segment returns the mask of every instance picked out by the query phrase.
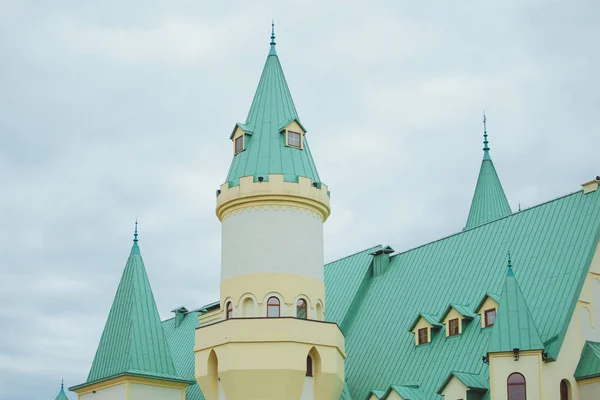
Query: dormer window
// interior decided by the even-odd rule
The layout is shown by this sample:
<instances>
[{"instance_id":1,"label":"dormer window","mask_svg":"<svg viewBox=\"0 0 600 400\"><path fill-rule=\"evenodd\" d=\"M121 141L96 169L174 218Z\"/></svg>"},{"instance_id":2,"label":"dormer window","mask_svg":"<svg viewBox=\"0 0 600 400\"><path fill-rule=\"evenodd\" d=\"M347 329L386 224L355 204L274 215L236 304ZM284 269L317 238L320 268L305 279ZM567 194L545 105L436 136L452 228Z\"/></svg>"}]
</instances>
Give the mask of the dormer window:
<instances>
[{"instance_id":1,"label":"dormer window","mask_svg":"<svg viewBox=\"0 0 600 400\"><path fill-rule=\"evenodd\" d=\"M301 148L302 148L302 135L301 133L288 130L287 132L286 145L290 147Z\"/></svg>"},{"instance_id":2,"label":"dormer window","mask_svg":"<svg viewBox=\"0 0 600 400\"><path fill-rule=\"evenodd\" d=\"M460 333L459 328L459 320L460 319L457 318L449 320L448 332L448 336L455 336L459 334Z\"/></svg>"},{"instance_id":3,"label":"dormer window","mask_svg":"<svg viewBox=\"0 0 600 400\"><path fill-rule=\"evenodd\" d=\"M494 308L492 309L485 310L484 315L484 320L485 326L483 327L488 327L493 325L495 321L496 317L496 309Z\"/></svg>"},{"instance_id":4,"label":"dormer window","mask_svg":"<svg viewBox=\"0 0 600 400\"><path fill-rule=\"evenodd\" d=\"M422 328L418 330L418 345L426 344L429 343L429 337L428 332L429 328L425 327L427 328Z\"/></svg>"},{"instance_id":5,"label":"dormer window","mask_svg":"<svg viewBox=\"0 0 600 400\"><path fill-rule=\"evenodd\" d=\"M486 328L494 325L495 322L498 305L500 298L496 295L491 293L487 293L481 300L479 304L476 309L476 313L480 314L481 320L481 328Z\"/></svg>"},{"instance_id":6,"label":"dormer window","mask_svg":"<svg viewBox=\"0 0 600 400\"><path fill-rule=\"evenodd\" d=\"M242 136L237 137L234 142L234 154L238 154L240 152L244 150L244 135L240 135Z\"/></svg>"}]
</instances>

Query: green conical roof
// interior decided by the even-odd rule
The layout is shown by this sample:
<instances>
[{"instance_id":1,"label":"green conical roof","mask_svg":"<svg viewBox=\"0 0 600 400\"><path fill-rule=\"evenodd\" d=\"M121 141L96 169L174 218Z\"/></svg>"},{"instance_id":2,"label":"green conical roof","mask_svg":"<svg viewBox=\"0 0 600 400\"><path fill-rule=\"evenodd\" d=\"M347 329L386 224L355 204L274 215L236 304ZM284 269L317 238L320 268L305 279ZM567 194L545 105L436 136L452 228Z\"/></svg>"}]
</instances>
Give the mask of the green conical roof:
<instances>
[{"instance_id":1,"label":"green conical roof","mask_svg":"<svg viewBox=\"0 0 600 400\"><path fill-rule=\"evenodd\" d=\"M511 214L512 212L491 158L489 151L490 150L487 138L487 131L485 127L486 119L484 114L484 155L471 206L465 229L471 228Z\"/></svg>"},{"instance_id":2,"label":"green conical roof","mask_svg":"<svg viewBox=\"0 0 600 400\"><path fill-rule=\"evenodd\" d=\"M90 383L121 375L133 375L168 380L183 380L177 374L165 337L158 312L137 241L137 222L134 242L113 302L86 384L77 386L80 387Z\"/></svg>"},{"instance_id":3,"label":"green conical roof","mask_svg":"<svg viewBox=\"0 0 600 400\"><path fill-rule=\"evenodd\" d=\"M61 382L61 387L60 391L56 397L55 400L69 400L64 391L64 382Z\"/></svg>"},{"instance_id":4,"label":"green conical roof","mask_svg":"<svg viewBox=\"0 0 600 400\"><path fill-rule=\"evenodd\" d=\"M299 176L310 178L315 182L321 182L310 151L306 137L304 137L303 150L286 146L285 135L280 131L295 120L301 126L297 112L280 63L275 47L274 32L271 37L270 50L250 109L245 124L236 124L246 132L244 150L234 156L226 179L231 187L239 184L239 178L246 176L262 176L266 181L269 174L284 174L284 181L297 182Z\"/></svg>"},{"instance_id":5,"label":"green conical roof","mask_svg":"<svg viewBox=\"0 0 600 400\"><path fill-rule=\"evenodd\" d=\"M488 352L512 352L515 347L521 351L532 350L543 350L544 348L542 341L520 288L515 278L509 256L509 264L505 281L497 311L497 315L493 327Z\"/></svg>"}]
</instances>

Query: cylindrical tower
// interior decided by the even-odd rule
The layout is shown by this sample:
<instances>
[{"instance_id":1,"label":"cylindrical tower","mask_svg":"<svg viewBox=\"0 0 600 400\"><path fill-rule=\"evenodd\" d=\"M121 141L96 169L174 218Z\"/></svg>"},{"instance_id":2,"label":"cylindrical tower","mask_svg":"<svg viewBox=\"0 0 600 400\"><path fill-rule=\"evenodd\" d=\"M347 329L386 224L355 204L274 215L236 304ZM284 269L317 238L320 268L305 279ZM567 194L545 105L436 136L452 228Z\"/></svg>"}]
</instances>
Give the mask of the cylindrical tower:
<instances>
[{"instance_id":1,"label":"cylindrical tower","mask_svg":"<svg viewBox=\"0 0 600 400\"><path fill-rule=\"evenodd\" d=\"M236 124L230 136L233 144L234 157L226 181L217 192L217 216L222 224L222 252L220 302L222 317L218 322L199 328L196 333L196 378L207 400L263 400L338 399L344 384L344 338L337 325L325 321L326 305L324 279L323 224L330 214L329 188L320 181L305 135L306 131L299 119L275 49L275 36L272 32L270 51L246 122Z\"/></svg>"}]
</instances>

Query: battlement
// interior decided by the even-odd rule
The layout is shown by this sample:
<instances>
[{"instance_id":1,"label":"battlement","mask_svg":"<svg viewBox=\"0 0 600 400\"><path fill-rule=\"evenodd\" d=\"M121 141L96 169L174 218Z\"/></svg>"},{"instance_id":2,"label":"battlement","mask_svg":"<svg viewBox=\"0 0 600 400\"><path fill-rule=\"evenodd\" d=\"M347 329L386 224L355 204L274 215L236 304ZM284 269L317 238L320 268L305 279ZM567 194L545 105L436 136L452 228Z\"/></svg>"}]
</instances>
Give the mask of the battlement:
<instances>
[{"instance_id":1,"label":"battlement","mask_svg":"<svg viewBox=\"0 0 600 400\"><path fill-rule=\"evenodd\" d=\"M253 176L241 177L239 185L231 187L225 182L217 193L217 204L216 211L217 217L221 220L237 210L254 207L256 208L273 206L305 209L316 214L324 221L328 218L331 212L330 207L330 200L327 185L320 183L312 183L311 179L304 177L299 177L298 182L285 182L283 174L270 174L267 179L255 181Z\"/></svg>"}]
</instances>

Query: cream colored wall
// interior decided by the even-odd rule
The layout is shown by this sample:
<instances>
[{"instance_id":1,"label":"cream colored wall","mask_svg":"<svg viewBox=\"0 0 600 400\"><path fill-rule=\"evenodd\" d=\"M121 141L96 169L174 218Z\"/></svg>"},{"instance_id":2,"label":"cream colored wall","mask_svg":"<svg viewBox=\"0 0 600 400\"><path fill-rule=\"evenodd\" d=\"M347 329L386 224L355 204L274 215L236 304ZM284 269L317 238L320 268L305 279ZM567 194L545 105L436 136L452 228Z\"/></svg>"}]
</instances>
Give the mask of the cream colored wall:
<instances>
[{"instance_id":1,"label":"cream colored wall","mask_svg":"<svg viewBox=\"0 0 600 400\"><path fill-rule=\"evenodd\" d=\"M324 281L323 226L321 219L313 214L299 208L295 209L269 206L245 209L226 218L222 222L222 245L221 282L240 275L266 273L285 273L303 275Z\"/></svg>"},{"instance_id":2,"label":"cream colored wall","mask_svg":"<svg viewBox=\"0 0 600 400\"><path fill-rule=\"evenodd\" d=\"M296 316L296 302L300 297L307 301L308 318L320 320L316 307L317 303L323 305L325 297L324 281L301 275L281 273L264 273L262 274L248 274L230 278L222 282L220 290L221 296L222 318L225 319L226 302L231 301L234 306L233 317L243 317L243 303L245 299L252 298L256 303L254 316L262 317L266 316L268 298L274 296L280 299L280 316Z\"/></svg>"},{"instance_id":3,"label":"cream colored wall","mask_svg":"<svg viewBox=\"0 0 600 400\"><path fill-rule=\"evenodd\" d=\"M380 400L378 397L373 394L372 393L368 400Z\"/></svg>"},{"instance_id":4,"label":"cream colored wall","mask_svg":"<svg viewBox=\"0 0 600 400\"><path fill-rule=\"evenodd\" d=\"M463 316L457 311L453 308L448 312L448 314L442 323L446 326L445 327L446 336L449 336L449 321L453 319L458 319L459 323L459 334L463 334L462 333Z\"/></svg>"},{"instance_id":5,"label":"cream colored wall","mask_svg":"<svg viewBox=\"0 0 600 400\"><path fill-rule=\"evenodd\" d=\"M525 377L526 383L526 394L527 400L538 400L542 399L549 400L541 396L542 390L542 379L541 375L542 363L541 351L530 351L526 352L521 352L519 360L515 362L512 353L490 354L490 380L491 400L496 400L507 399L507 380L509 375L515 372L521 373Z\"/></svg>"},{"instance_id":6,"label":"cream colored wall","mask_svg":"<svg viewBox=\"0 0 600 400\"><path fill-rule=\"evenodd\" d=\"M300 400L314 400L314 378L312 377L305 377L304 379L304 383Z\"/></svg>"},{"instance_id":7,"label":"cream colored wall","mask_svg":"<svg viewBox=\"0 0 600 400\"><path fill-rule=\"evenodd\" d=\"M444 396L444 400L456 400L461 399L466 400L467 387L455 377L452 377L450 381L446 386L441 394Z\"/></svg>"},{"instance_id":8,"label":"cream colored wall","mask_svg":"<svg viewBox=\"0 0 600 400\"><path fill-rule=\"evenodd\" d=\"M399 394L394 391L391 391L389 395L387 396L386 400L405 400Z\"/></svg>"},{"instance_id":9,"label":"cream colored wall","mask_svg":"<svg viewBox=\"0 0 600 400\"><path fill-rule=\"evenodd\" d=\"M219 309L202 314L201 313L198 317L199 325L201 326L209 324L215 321L221 320L222 311L223 310Z\"/></svg>"},{"instance_id":10,"label":"cream colored wall","mask_svg":"<svg viewBox=\"0 0 600 400\"><path fill-rule=\"evenodd\" d=\"M412 332L414 333L415 339L415 345L419 345L418 342L418 330L424 328L428 328L428 342L431 342L432 329L432 325L427 322L424 318L420 318L420 319L416 325Z\"/></svg>"},{"instance_id":11,"label":"cream colored wall","mask_svg":"<svg viewBox=\"0 0 600 400\"><path fill-rule=\"evenodd\" d=\"M498 305L492 298L488 297L487 298L478 311L479 314L481 318L480 320L481 324L481 328L486 328L485 326L485 311L491 309L496 309L497 311ZM487 327L487 328L491 328L491 326Z\"/></svg>"},{"instance_id":12,"label":"cream colored wall","mask_svg":"<svg viewBox=\"0 0 600 400\"><path fill-rule=\"evenodd\" d=\"M134 383L129 383L129 400L184 400L184 390L172 388L150 385Z\"/></svg>"},{"instance_id":13,"label":"cream colored wall","mask_svg":"<svg viewBox=\"0 0 600 400\"><path fill-rule=\"evenodd\" d=\"M579 400L598 400L600 397L600 381L595 381L597 382L586 384L580 385L579 394ZM573 398L576 399L578 398Z\"/></svg>"},{"instance_id":14,"label":"cream colored wall","mask_svg":"<svg viewBox=\"0 0 600 400\"><path fill-rule=\"evenodd\" d=\"M126 382L121 384L102 389L96 390L96 394L92 392L78 396L80 400L127 400Z\"/></svg>"}]
</instances>

